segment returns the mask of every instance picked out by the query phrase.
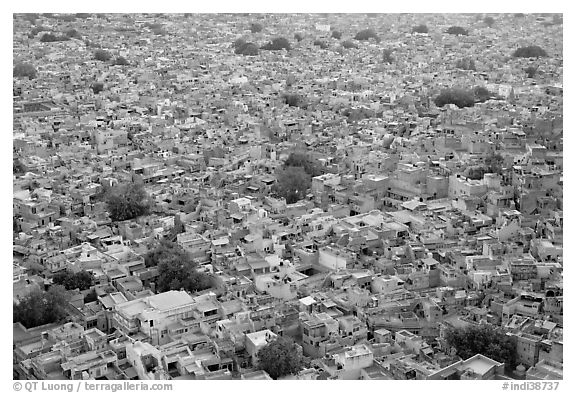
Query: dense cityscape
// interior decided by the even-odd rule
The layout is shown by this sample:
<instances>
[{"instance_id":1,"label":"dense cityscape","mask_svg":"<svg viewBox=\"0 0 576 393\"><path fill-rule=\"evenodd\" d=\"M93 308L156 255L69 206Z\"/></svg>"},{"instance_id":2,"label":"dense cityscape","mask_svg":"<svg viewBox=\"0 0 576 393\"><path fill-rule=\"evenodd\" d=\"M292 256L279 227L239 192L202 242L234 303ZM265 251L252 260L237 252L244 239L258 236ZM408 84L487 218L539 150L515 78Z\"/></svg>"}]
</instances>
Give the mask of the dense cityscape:
<instances>
[{"instance_id":1,"label":"dense cityscape","mask_svg":"<svg viewBox=\"0 0 576 393\"><path fill-rule=\"evenodd\" d=\"M20 380L529 380L563 380L563 14L27 14L13 14L13 378Z\"/></svg>"}]
</instances>

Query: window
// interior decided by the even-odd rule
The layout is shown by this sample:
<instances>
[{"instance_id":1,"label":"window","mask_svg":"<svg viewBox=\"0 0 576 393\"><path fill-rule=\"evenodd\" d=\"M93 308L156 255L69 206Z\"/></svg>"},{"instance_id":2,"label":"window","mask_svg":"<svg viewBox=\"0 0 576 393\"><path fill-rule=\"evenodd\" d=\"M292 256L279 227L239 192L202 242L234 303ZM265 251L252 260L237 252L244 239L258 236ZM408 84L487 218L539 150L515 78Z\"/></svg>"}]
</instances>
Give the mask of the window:
<instances>
[{"instance_id":1,"label":"window","mask_svg":"<svg viewBox=\"0 0 576 393\"><path fill-rule=\"evenodd\" d=\"M149 321L150 327L154 327L154 321L152 320Z\"/></svg>"}]
</instances>

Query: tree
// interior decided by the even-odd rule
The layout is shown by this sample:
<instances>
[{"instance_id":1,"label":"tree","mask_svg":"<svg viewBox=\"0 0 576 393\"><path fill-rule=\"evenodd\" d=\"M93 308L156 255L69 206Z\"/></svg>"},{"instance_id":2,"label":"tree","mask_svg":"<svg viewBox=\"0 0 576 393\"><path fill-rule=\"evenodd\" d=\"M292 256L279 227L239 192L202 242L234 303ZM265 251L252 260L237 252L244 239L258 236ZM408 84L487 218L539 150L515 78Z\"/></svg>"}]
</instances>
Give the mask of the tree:
<instances>
[{"instance_id":1,"label":"tree","mask_svg":"<svg viewBox=\"0 0 576 393\"><path fill-rule=\"evenodd\" d=\"M520 58L531 58L548 57L548 55L545 50L540 47L535 45L530 46L517 48L513 54L513 57Z\"/></svg>"},{"instance_id":2,"label":"tree","mask_svg":"<svg viewBox=\"0 0 576 393\"><path fill-rule=\"evenodd\" d=\"M349 40L345 40L347 41L342 42L342 47L346 48L347 49L353 48L355 49L359 47L353 42Z\"/></svg>"},{"instance_id":3,"label":"tree","mask_svg":"<svg viewBox=\"0 0 576 393\"><path fill-rule=\"evenodd\" d=\"M516 347L512 339L499 329L491 325L486 324L478 326L472 326L464 328L452 328L448 329L445 336L448 346L455 348L456 354L463 359L467 359L477 354L481 354L497 361L505 363L507 369L513 369L516 365Z\"/></svg>"},{"instance_id":4,"label":"tree","mask_svg":"<svg viewBox=\"0 0 576 393\"><path fill-rule=\"evenodd\" d=\"M474 95L476 103L477 102L484 102L491 98L491 93L484 87L479 86L475 86L473 90Z\"/></svg>"},{"instance_id":5,"label":"tree","mask_svg":"<svg viewBox=\"0 0 576 393\"><path fill-rule=\"evenodd\" d=\"M250 26L250 31L253 33L257 33L262 31L263 30L263 26L259 23L253 22Z\"/></svg>"},{"instance_id":6,"label":"tree","mask_svg":"<svg viewBox=\"0 0 576 393\"><path fill-rule=\"evenodd\" d=\"M476 165L478 166L468 166L464 172L463 173L464 176L469 179L474 180L481 180L486 172L485 167L480 165Z\"/></svg>"},{"instance_id":7,"label":"tree","mask_svg":"<svg viewBox=\"0 0 576 393\"><path fill-rule=\"evenodd\" d=\"M341 32L336 30L332 30L331 35L332 38L339 39L342 37L342 33Z\"/></svg>"},{"instance_id":8,"label":"tree","mask_svg":"<svg viewBox=\"0 0 576 393\"><path fill-rule=\"evenodd\" d=\"M56 322L59 322L65 318L67 314L66 309L68 302L69 296L64 288L60 286L53 286L46 292L39 290L34 290L28 295L21 299L18 304L14 304L13 309L13 321L22 323L26 328L30 328Z\"/></svg>"},{"instance_id":9,"label":"tree","mask_svg":"<svg viewBox=\"0 0 576 393\"><path fill-rule=\"evenodd\" d=\"M97 60L105 62L106 61L110 60L111 56L109 52L105 50L101 49L99 49L94 52L94 58Z\"/></svg>"},{"instance_id":10,"label":"tree","mask_svg":"<svg viewBox=\"0 0 576 393\"><path fill-rule=\"evenodd\" d=\"M53 278L53 282L58 285L62 285L67 290L71 290L75 289L84 290L89 289L93 285L94 279L92 274L86 271L82 271L75 273L66 270L61 272L56 273Z\"/></svg>"},{"instance_id":11,"label":"tree","mask_svg":"<svg viewBox=\"0 0 576 393\"><path fill-rule=\"evenodd\" d=\"M246 56L254 56L258 55L259 51L258 46L252 43L248 42L241 45L235 49L235 54L240 54Z\"/></svg>"},{"instance_id":12,"label":"tree","mask_svg":"<svg viewBox=\"0 0 576 393\"><path fill-rule=\"evenodd\" d=\"M446 33L454 35L468 35L468 31L465 29L459 26L452 26L447 29Z\"/></svg>"},{"instance_id":13,"label":"tree","mask_svg":"<svg viewBox=\"0 0 576 393\"><path fill-rule=\"evenodd\" d=\"M284 49L288 51L291 49L290 43L289 42L286 38L282 37L277 37L279 38L274 38L273 40L262 47L261 49L268 50L280 50Z\"/></svg>"},{"instance_id":14,"label":"tree","mask_svg":"<svg viewBox=\"0 0 576 393\"><path fill-rule=\"evenodd\" d=\"M239 37L233 42L233 46L235 50L236 49L242 46L247 43L246 42L245 39L241 37Z\"/></svg>"},{"instance_id":15,"label":"tree","mask_svg":"<svg viewBox=\"0 0 576 393\"><path fill-rule=\"evenodd\" d=\"M492 153L485 158L484 163L486 171L486 172L490 173L494 173L501 174L503 169L504 159L500 154L496 153Z\"/></svg>"},{"instance_id":16,"label":"tree","mask_svg":"<svg viewBox=\"0 0 576 393\"><path fill-rule=\"evenodd\" d=\"M150 203L147 195L142 185L135 183L127 183L129 184L118 185L110 189L105 196L108 212L113 221L122 221L132 219L147 214L150 208Z\"/></svg>"},{"instance_id":17,"label":"tree","mask_svg":"<svg viewBox=\"0 0 576 393\"><path fill-rule=\"evenodd\" d=\"M527 73L527 77L530 78L534 78L536 75L538 70L538 66L530 66L523 70Z\"/></svg>"},{"instance_id":18,"label":"tree","mask_svg":"<svg viewBox=\"0 0 576 393\"><path fill-rule=\"evenodd\" d=\"M428 27L424 24L420 24L420 25L413 27L412 32L413 33L427 34L429 30L428 31Z\"/></svg>"},{"instance_id":19,"label":"tree","mask_svg":"<svg viewBox=\"0 0 576 393\"><path fill-rule=\"evenodd\" d=\"M44 33L40 39L40 42L57 42L61 40L55 35L51 33Z\"/></svg>"},{"instance_id":20,"label":"tree","mask_svg":"<svg viewBox=\"0 0 576 393\"><path fill-rule=\"evenodd\" d=\"M178 247L175 243L165 240L161 240L159 244L155 248L144 255L145 267L152 267L157 266L160 261L170 259L174 257L188 257L183 254L184 250Z\"/></svg>"},{"instance_id":21,"label":"tree","mask_svg":"<svg viewBox=\"0 0 576 393\"><path fill-rule=\"evenodd\" d=\"M77 30L73 29L70 29L65 32L65 35L70 38L79 38L80 40L81 36L80 34Z\"/></svg>"},{"instance_id":22,"label":"tree","mask_svg":"<svg viewBox=\"0 0 576 393\"><path fill-rule=\"evenodd\" d=\"M48 29L43 26L34 26L36 27L32 28L28 36L29 38L33 38L41 32L44 31L48 31L46 30Z\"/></svg>"},{"instance_id":23,"label":"tree","mask_svg":"<svg viewBox=\"0 0 576 393\"><path fill-rule=\"evenodd\" d=\"M488 27L492 27L495 22L495 20L494 18L490 16L486 16L483 21Z\"/></svg>"},{"instance_id":24,"label":"tree","mask_svg":"<svg viewBox=\"0 0 576 393\"><path fill-rule=\"evenodd\" d=\"M390 49L385 49L384 48L382 61L387 64L391 64L394 62L394 58L392 56L392 50Z\"/></svg>"},{"instance_id":25,"label":"tree","mask_svg":"<svg viewBox=\"0 0 576 393\"><path fill-rule=\"evenodd\" d=\"M284 163L284 167L302 167L307 174L313 177L323 174L318 164L312 160L308 154L301 152L292 152Z\"/></svg>"},{"instance_id":26,"label":"tree","mask_svg":"<svg viewBox=\"0 0 576 393\"><path fill-rule=\"evenodd\" d=\"M209 276L203 273L197 271L197 265L188 253L175 243L166 241L162 241L155 249L145 255L145 260L146 266L157 266L159 274L157 281L157 288L159 292L163 292L182 289L192 292L203 290L211 287L211 281Z\"/></svg>"},{"instance_id":27,"label":"tree","mask_svg":"<svg viewBox=\"0 0 576 393\"><path fill-rule=\"evenodd\" d=\"M13 158L13 174L18 175L24 174L26 172L26 168L22 163L19 158L15 158L14 160Z\"/></svg>"},{"instance_id":28,"label":"tree","mask_svg":"<svg viewBox=\"0 0 576 393\"><path fill-rule=\"evenodd\" d=\"M102 91L104 90L104 84L101 82L94 82L91 86L92 89L94 94L98 94Z\"/></svg>"},{"instance_id":29,"label":"tree","mask_svg":"<svg viewBox=\"0 0 576 393\"><path fill-rule=\"evenodd\" d=\"M37 74L37 72L35 68L32 64L22 62L15 65L13 71L13 77L21 79L24 78L32 79L36 78Z\"/></svg>"},{"instance_id":30,"label":"tree","mask_svg":"<svg viewBox=\"0 0 576 393\"><path fill-rule=\"evenodd\" d=\"M299 42L303 40L304 39L304 35L301 33L298 32L294 34L294 39Z\"/></svg>"},{"instance_id":31,"label":"tree","mask_svg":"<svg viewBox=\"0 0 576 393\"><path fill-rule=\"evenodd\" d=\"M124 66L129 64L127 60L122 56L117 56L119 57L116 57L113 64L116 65Z\"/></svg>"},{"instance_id":32,"label":"tree","mask_svg":"<svg viewBox=\"0 0 576 393\"><path fill-rule=\"evenodd\" d=\"M313 44L314 46L318 46L322 49L327 49L328 47L328 46L324 41L320 40L315 40Z\"/></svg>"},{"instance_id":33,"label":"tree","mask_svg":"<svg viewBox=\"0 0 576 393\"><path fill-rule=\"evenodd\" d=\"M155 23L147 22L142 26L146 27L151 30L160 29L164 26L160 23Z\"/></svg>"},{"instance_id":34,"label":"tree","mask_svg":"<svg viewBox=\"0 0 576 393\"><path fill-rule=\"evenodd\" d=\"M460 58L456 63L456 68L458 68L464 70L476 71L475 63L473 59L469 58Z\"/></svg>"},{"instance_id":35,"label":"tree","mask_svg":"<svg viewBox=\"0 0 576 393\"><path fill-rule=\"evenodd\" d=\"M453 104L461 108L466 107L470 107L474 106L475 100L474 92L470 90L466 90L461 88L451 88L443 90L435 99L434 101L437 107L442 107L448 104Z\"/></svg>"},{"instance_id":36,"label":"tree","mask_svg":"<svg viewBox=\"0 0 576 393\"><path fill-rule=\"evenodd\" d=\"M357 40L361 41L368 40L372 38L377 41L379 41L379 37L373 29L365 29L360 31L356 34L354 38Z\"/></svg>"},{"instance_id":37,"label":"tree","mask_svg":"<svg viewBox=\"0 0 576 393\"><path fill-rule=\"evenodd\" d=\"M276 174L277 181L273 188L273 191L283 198L285 198L287 203L294 203L304 198L308 189L311 184L311 178L305 171L303 167L298 167L290 166L286 168L279 169Z\"/></svg>"},{"instance_id":38,"label":"tree","mask_svg":"<svg viewBox=\"0 0 576 393\"><path fill-rule=\"evenodd\" d=\"M296 78L294 74L291 73L287 75L286 82L286 86L289 87L293 85L296 81Z\"/></svg>"},{"instance_id":39,"label":"tree","mask_svg":"<svg viewBox=\"0 0 576 393\"><path fill-rule=\"evenodd\" d=\"M292 339L279 336L275 340L270 342L258 351L257 355L259 368L267 372L271 378L276 379L280 377L297 373L303 368L304 362L303 357L301 353L301 349Z\"/></svg>"}]
</instances>

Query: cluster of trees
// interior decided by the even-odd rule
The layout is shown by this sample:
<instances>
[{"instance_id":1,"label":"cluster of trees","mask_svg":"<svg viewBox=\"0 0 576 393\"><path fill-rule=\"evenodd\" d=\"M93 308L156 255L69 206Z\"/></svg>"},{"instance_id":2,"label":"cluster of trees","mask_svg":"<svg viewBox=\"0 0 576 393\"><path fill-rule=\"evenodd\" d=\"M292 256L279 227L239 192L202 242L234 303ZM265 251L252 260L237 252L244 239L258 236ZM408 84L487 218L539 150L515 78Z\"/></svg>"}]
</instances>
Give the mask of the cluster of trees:
<instances>
[{"instance_id":1,"label":"cluster of trees","mask_svg":"<svg viewBox=\"0 0 576 393\"><path fill-rule=\"evenodd\" d=\"M379 41L379 37L373 29L365 29L360 31L356 34L354 38L357 40L362 41L371 39L371 38L377 41Z\"/></svg>"},{"instance_id":2,"label":"cluster of trees","mask_svg":"<svg viewBox=\"0 0 576 393\"><path fill-rule=\"evenodd\" d=\"M266 50L280 50L284 49L288 51L291 50L291 46L289 42L286 38L282 37L277 37L279 38L275 38L271 41L265 45L261 47L261 49Z\"/></svg>"},{"instance_id":3,"label":"cluster of trees","mask_svg":"<svg viewBox=\"0 0 576 393\"><path fill-rule=\"evenodd\" d=\"M420 24L420 25L413 27L412 32L413 33L427 34L429 30L428 31L428 27L424 24Z\"/></svg>"},{"instance_id":4,"label":"cluster of trees","mask_svg":"<svg viewBox=\"0 0 576 393\"><path fill-rule=\"evenodd\" d=\"M501 174L503 169L504 159L500 154L496 153L491 153L484 159L484 163L481 165L469 166L463 173L463 175L470 179L475 180L481 180L486 173L492 173Z\"/></svg>"},{"instance_id":5,"label":"cluster of trees","mask_svg":"<svg viewBox=\"0 0 576 393\"><path fill-rule=\"evenodd\" d=\"M473 59L469 58L460 58L456 63L456 68L458 68L464 70L476 71L475 63Z\"/></svg>"},{"instance_id":6,"label":"cluster of trees","mask_svg":"<svg viewBox=\"0 0 576 393\"><path fill-rule=\"evenodd\" d=\"M44 33L40 39L40 42L54 42L69 41L70 37L63 35L58 36L54 34L50 33Z\"/></svg>"},{"instance_id":7,"label":"cluster of trees","mask_svg":"<svg viewBox=\"0 0 576 393\"><path fill-rule=\"evenodd\" d=\"M289 166L289 167L282 168L277 170L276 175L277 181L273 187L273 191L281 197L285 198L288 204L294 203L304 198L308 189L311 184L311 177L306 173L302 167Z\"/></svg>"},{"instance_id":8,"label":"cluster of trees","mask_svg":"<svg viewBox=\"0 0 576 393\"><path fill-rule=\"evenodd\" d=\"M268 373L274 380L287 375L295 374L304 368L304 360L299 347L293 340L279 336L275 340L270 342L259 351L257 355L258 359L258 367Z\"/></svg>"},{"instance_id":9,"label":"cluster of trees","mask_svg":"<svg viewBox=\"0 0 576 393\"><path fill-rule=\"evenodd\" d=\"M535 45L530 46L517 48L513 53L513 57L520 58L531 58L548 57L548 55L545 50L540 47Z\"/></svg>"},{"instance_id":10,"label":"cluster of trees","mask_svg":"<svg viewBox=\"0 0 576 393\"><path fill-rule=\"evenodd\" d=\"M286 199L286 203L294 203L304 198L308 189L311 185L311 178L322 174L320 167L305 153L296 152L291 154L285 162L283 167L278 169L276 173L277 181L273 187L273 191L280 196Z\"/></svg>"},{"instance_id":11,"label":"cluster of trees","mask_svg":"<svg viewBox=\"0 0 576 393\"><path fill-rule=\"evenodd\" d=\"M67 290L71 290L75 289L84 290L89 289L93 285L94 279L92 274L86 271L82 271L75 273L65 270L57 273L53 276L53 280L54 284L61 285Z\"/></svg>"},{"instance_id":12,"label":"cluster of trees","mask_svg":"<svg viewBox=\"0 0 576 393\"><path fill-rule=\"evenodd\" d=\"M468 35L468 31L465 29L459 26L452 26L447 29L446 33L454 35Z\"/></svg>"},{"instance_id":13,"label":"cluster of trees","mask_svg":"<svg viewBox=\"0 0 576 393\"><path fill-rule=\"evenodd\" d=\"M37 74L37 72L35 68L32 64L23 62L19 62L21 63L16 64L13 69L13 77L18 78L27 78L31 80L32 79L36 78Z\"/></svg>"},{"instance_id":14,"label":"cluster of trees","mask_svg":"<svg viewBox=\"0 0 576 393\"><path fill-rule=\"evenodd\" d=\"M157 291L162 292L184 289L191 292L200 291L211 287L211 279L207 274L197 271L197 264L188 253L175 243L166 241L162 241L156 248L148 253L144 257L146 266L157 266L159 274L157 281Z\"/></svg>"},{"instance_id":15,"label":"cluster of trees","mask_svg":"<svg viewBox=\"0 0 576 393\"><path fill-rule=\"evenodd\" d=\"M474 106L475 102L474 92L471 90L460 88L451 88L442 90L440 94L434 99L436 106L442 107L448 104L453 104L461 108Z\"/></svg>"},{"instance_id":16,"label":"cluster of trees","mask_svg":"<svg viewBox=\"0 0 576 393\"><path fill-rule=\"evenodd\" d=\"M308 154L301 152L295 152L290 154L286 161L284 163L284 167L302 167L306 173L313 177L321 175L322 171L318 163L314 162L312 158Z\"/></svg>"},{"instance_id":17,"label":"cluster of trees","mask_svg":"<svg viewBox=\"0 0 576 393\"><path fill-rule=\"evenodd\" d=\"M247 56L253 56L258 55L259 50L258 46L252 43L248 42L246 42L244 38L240 37L234 41L233 45L235 52L235 54L239 54Z\"/></svg>"},{"instance_id":18,"label":"cluster of trees","mask_svg":"<svg viewBox=\"0 0 576 393\"><path fill-rule=\"evenodd\" d=\"M94 52L94 59L99 61L103 61L103 62L107 61L111 59L111 55L108 51L101 49L99 49Z\"/></svg>"},{"instance_id":19,"label":"cluster of trees","mask_svg":"<svg viewBox=\"0 0 576 393\"><path fill-rule=\"evenodd\" d=\"M34 290L28 295L22 298L18 304L14 304L13 309L13 321L22 323L27 328L31 328L43 325L62 321L67 315L65 308L68 303L69 297L65 289L61 286L52 286L48 291Z\"/></svg>"},{"instance_id":20,"label":"cluster of trees","mask_svg":"<svg viewBox=\"0 0 576 393\"><path fill-rule=\"evenodd\" d=\"M105 191L104 198L107 205L107 209L110 216L113 221L121 221L133 219L148 213L151 206L149 199L142 185L138 183L129 183L125 184L117 185Z\"/></svg>"},{"instance_id":21,"label":"cluster of trees","mask_svg":"<svg viewBox=\"0 0 576 393\"><path fill-rule=\"evenodd\" d=\"M446 333L446 341L449 346L455 348L457 355L463 359L466 359L478 353L505 364L507 368L512 369L516 366L516 349L513 340L500 330L490 325L481 325L479 326L472 326L465 328L455 328L449 329Z\"/></svg>"},{"instance_id":22,"label":"cluster of trees","mask_svg":"<svg viewBox=\"0 0 576 393\"><path fill-rule=\"evenodd\" d=\"M503 156L498 153L492 153L486 157L484 161L484 165L486 169L486 173L492 173L501 174L503 168L504 160Z\"/></svg>"},{"instance_id":23,"label":"cluster of trees","mask_svg":"<svg viewBox=\"0 0 576 393\"><path fill-rule=\"evenodd\" d=\"M327 49L328 47L328 46L324 41L320 40L315 40L313 44L316 46L318 46L322 49Z\"/></svg>"},{"instance_id":24,"label":"cluster of trees","mask_svg":"<svg viewBox=\"0 0 576 393\"><path fill-rule=\"evenodd\" d=\"M307 106L303 97L297 94L291 93L284 93L282 96L283 101L290 106L303 108Z\"/></svg>"},{"instance_id":25,"label":"cluster of trees","mask_svg":"<svg viewBox=\"0 0 576 393\"><path fill-rule=\"evenodd\" d=\"M341 112L342 114L347 117L350 122L355 122L370 118L375 117L376 113L374 110L364 107L360 107L356 108L347 108Z\"/></svg>"},{"instance_id":26,"label":"cluster of trees","mask_svg":"<svg viewBox=\"0 0 576 393\"><path fill-rule=\"evenodd\" d=\"M441 91L441 92L434 100L435 104L439 107L449 104L454 104L460 108L467 107L472 107L476 103L482 103L494 97L485 87L480 86L476 86L472 89L467 89L456 87L446 89Z\"/></svg>"}]
</instances>

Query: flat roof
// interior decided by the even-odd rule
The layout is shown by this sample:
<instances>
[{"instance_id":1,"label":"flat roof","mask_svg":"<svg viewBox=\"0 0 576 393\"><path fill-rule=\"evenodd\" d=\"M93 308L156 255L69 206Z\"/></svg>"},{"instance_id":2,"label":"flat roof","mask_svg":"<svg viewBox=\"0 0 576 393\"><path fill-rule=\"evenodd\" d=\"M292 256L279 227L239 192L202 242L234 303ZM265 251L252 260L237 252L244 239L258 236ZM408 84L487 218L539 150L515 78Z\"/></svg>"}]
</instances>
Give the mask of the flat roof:
<instances>
[{"instance_id":1,"label":"flat roof","mask_svg":"<svg viewBox=\"0 0 576 393\"><path fill-rule=\"evenodd\" d=\"M492 367L503 364L484 356L480 354L477 354L462 363L463 368L470 369L475 373L482 375L486 374Z\"/></svg>"}]
</instances>

